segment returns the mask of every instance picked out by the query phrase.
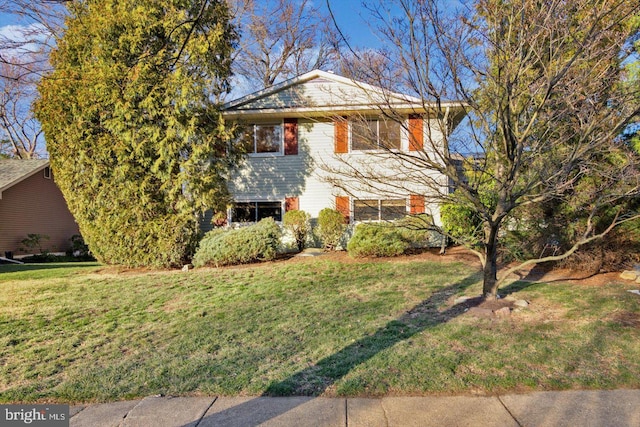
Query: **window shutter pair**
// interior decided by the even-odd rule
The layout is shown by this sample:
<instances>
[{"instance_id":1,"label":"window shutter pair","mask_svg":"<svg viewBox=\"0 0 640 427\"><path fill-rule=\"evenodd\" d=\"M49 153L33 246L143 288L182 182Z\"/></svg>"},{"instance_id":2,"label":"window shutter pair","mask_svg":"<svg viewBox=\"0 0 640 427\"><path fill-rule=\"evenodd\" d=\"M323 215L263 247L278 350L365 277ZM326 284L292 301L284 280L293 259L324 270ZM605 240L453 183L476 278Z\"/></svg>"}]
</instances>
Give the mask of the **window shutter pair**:
<instances>
[{"instance_id":1,"label":"window shutter pair","mask_svg":"<svg viewBox=\"0 0 640 427\"><path fill-rule=\"evenodd\" d=\"M421 151L423 148L424 135L423 126L423 117L420 115L414 114L409 116L409 151ZM348 153L348 122L346 117L341 117L334 120L334 152L339 154L344 153Z\"/></svg>"},{"instance_id":2,"label":"window shutter pair","mask_svg":"<svg viewBox=\"0 0 640 427\"><path fill-rule=\"evenodd\" d=\"M348 223L350 222L350 201L348 196L335 196L335 202L336 210L340 212L345 218L345 222ZM411 194L410 197L410 214L422 214L426 212L425 207L425 195Z\"/></svg>"}]
</instances>

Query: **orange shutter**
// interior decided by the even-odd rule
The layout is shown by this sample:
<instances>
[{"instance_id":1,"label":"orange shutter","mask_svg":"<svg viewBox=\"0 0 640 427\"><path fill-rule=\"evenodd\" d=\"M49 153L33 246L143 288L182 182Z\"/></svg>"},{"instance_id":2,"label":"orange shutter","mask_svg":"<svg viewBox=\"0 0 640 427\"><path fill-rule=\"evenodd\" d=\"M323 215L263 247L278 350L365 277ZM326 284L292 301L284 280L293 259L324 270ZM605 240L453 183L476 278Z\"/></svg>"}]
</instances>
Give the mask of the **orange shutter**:
<instances>
[{"instance_id":1,"label":"orange shutter","mask_svg":"<svg viewBox=\"0 0 640 427\"><path fill-rule=\"evenodd\" d=\"M297 197L287 197L285 200L285 212L287 212L293 210L298 210L299 208L299 198Z\"/></svg>"},{"instance_id":2,"label":"orange shutter","mask_svg":"<svg viewBox=\"0 0 640 427\"><path fill-rule=\"evenodd\" d=\"M348 223L350 222L350 206L349 197L347 196L336 196L335 200L336 204L336 210L340 212L345 218L345 222Z\"/></svg>"},{"instance_id":3,"label":"orange shutter","mask_svg":"<svg viewBox=\"0 0 640 427\"><path fill-rule=\"evenodd\" d=\"M297 119L284 119L284 155L298 155L298 126Z\"/></svg>"},{"instance_id":4,"label":"orange shutter","mask_svg":"<svg viewBox=\"0 0 640 427\"><path fill-rule=\"evenodd\" d=\"M334 149L335 153L348 153L348 121L344 118L339 118L334 121L335 134L334 139Z\"/></svg>"},{"instance_id":5,"label":"orange shutter","mask_svg":"<svg viewBox=\"0 0 640 427\"><path fill-rule=\"evenodd\" d=\"M421 214L425 213L425 196L423 195L411 194L410 197L410 213L413 214Z\"/></svg>"},{"instance_id":6,"label":"orange shutter","mask_svg":"<svg viewBox=\"0 0 640 427\"><path fill-rule=\"evenodd\" d=\"M423 132L423 117L420 115L409 115L409 151L421 151L423 148L424 133Z\"/></svg>"}]
</instances>

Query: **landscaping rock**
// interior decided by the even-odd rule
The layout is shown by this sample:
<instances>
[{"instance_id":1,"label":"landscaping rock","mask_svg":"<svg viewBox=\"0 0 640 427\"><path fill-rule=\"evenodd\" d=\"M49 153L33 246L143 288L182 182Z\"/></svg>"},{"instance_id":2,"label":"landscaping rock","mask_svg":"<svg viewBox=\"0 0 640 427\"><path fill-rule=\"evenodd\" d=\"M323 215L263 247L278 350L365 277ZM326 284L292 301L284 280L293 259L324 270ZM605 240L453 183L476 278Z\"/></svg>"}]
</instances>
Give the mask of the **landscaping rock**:
<instances>
[{"instance_id":1,"label":"landscaping rock","mask_svg":"<svg viewBox=\"0 0 640 427\"><path fill-rule=\"evenodd\" d=\"M636 280L638 277L638 271L625 270L620 274L620 278L624 279L625 280Z\"/></svg>"},{"instance_id":2,"label":"landscaping rock","mask_svg":"<svg viewBox=\"0 0 640 427\"><path fill-rule=\"evenodd\" d=\"M184 271L185 272L191 270L189 269L193 269L193 265L189 264L187 264L182 267L182 271Z\"/></svg>"},{"instance_id":3,"label":"landscaping rock","mask_svg":"<svg viewBox=\"0 0 640 427\"><path fill-rule=\"evenodd\" d=\"M516 307L521 308L526 308L530 305L529 304L526 300L517 300L512 304Z\"/></svg>"}]
</instances>

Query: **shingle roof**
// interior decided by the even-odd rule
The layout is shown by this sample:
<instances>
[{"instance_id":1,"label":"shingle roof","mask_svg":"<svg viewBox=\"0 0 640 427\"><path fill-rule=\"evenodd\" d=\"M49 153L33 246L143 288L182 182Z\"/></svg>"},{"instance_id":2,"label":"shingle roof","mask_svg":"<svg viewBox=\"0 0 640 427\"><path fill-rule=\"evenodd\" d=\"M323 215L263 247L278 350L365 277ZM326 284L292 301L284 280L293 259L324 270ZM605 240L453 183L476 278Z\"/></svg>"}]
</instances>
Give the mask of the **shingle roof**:
<instances>
[{"instance_id":1,"label":"shingle roof","mask_svg":"<svg viewBox=\"0 0 640 427\"><path fill-rule=\"evenodd\" d=\"M34 174L48 166L49 166L49 159L26 160L6 159L0 159L0 193Z\"/></svg>"}]
</instances>

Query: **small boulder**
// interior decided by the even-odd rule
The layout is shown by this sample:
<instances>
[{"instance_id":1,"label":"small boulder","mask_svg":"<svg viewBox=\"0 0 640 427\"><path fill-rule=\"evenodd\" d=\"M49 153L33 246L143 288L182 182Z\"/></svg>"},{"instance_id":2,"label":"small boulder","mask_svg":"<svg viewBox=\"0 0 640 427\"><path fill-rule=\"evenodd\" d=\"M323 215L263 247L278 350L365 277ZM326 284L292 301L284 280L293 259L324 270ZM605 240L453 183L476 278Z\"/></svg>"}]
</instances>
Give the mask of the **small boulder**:
<instances>
[{"instance_id":1,"label":"small boulder","mask_svg":"<svg viewBox=\"0 0 640 427\"><path fill-rule=\"evenodd\" d=\"M512 304L516 307L521 308L526 308L530 305L529 304L526 300L517 300Z\"/></svg>"},{"instance_id":2,"label":"small boulder","mask_svg":"<svg viewBox=\"0 0 640 427\"><path fill-rule=\"evenodd\" d=\"M182 269L183 272L186 272L193 268L194 267L190 264L187 264L183 266Z\"/></svg>"}]
</instances>

